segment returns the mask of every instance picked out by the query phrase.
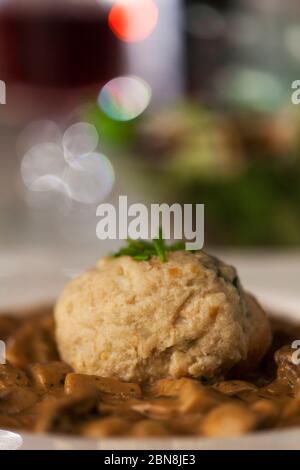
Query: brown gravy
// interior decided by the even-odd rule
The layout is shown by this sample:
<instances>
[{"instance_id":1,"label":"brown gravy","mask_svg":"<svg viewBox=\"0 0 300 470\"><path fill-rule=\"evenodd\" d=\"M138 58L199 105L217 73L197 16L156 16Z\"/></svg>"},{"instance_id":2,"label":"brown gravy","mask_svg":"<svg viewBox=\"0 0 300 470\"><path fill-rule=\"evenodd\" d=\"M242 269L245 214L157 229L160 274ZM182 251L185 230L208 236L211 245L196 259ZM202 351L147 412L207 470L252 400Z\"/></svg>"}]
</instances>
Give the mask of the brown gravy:
<instances>
[{"instance_id":1,"label":"brown gravy","mask_svg":"<svg viewBox=\"0 0 300 470\"><path fill-rule=\"evenodd\" d=\"M0 366L0 428L21 429L28 431L66 433L95 438L109 436L125 436L148 437L178 435L225 436L240 435L251 431L300 425L300 365L293 365L291 344L294 339L300 339L300 328L280 321L273 321L274 340L270 350L257 371L232 371L230 376L220 379L214 383L207 383L204 376L201 381L184 378L176 380L164 379L151 384L124 383L114 379L83 375L74 373L69 366L61 362L55 345L52 307L46 308L22 316L0 315L0 339L7 343L7 363Z\"/></svg>"}]
</instances>

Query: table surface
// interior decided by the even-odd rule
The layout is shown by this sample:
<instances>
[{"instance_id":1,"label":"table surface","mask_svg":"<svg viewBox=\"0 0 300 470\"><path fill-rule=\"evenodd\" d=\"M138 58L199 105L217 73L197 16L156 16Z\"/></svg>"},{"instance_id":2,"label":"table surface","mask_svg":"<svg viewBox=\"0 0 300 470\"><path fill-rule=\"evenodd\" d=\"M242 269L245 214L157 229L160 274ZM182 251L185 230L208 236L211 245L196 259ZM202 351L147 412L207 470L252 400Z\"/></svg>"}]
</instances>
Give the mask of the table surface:
<instances>
[{"instance_id":1,"label":"table surface","mask_svg":"<svg viewBox=\"0 0 300 470\"><path fill-rule=\"evenodd\" d=\"M13 248L0 251L0 308L23 306L55 299L67 281L94 264L96 259L104 254L104 250L100 245L98 250L75 250L69 251L65 249L35 249ZM265 299L276 308L277 302L284 298L293 309L299 305L300 287L300 251L284 251L280 252L223 250L209 250L225 261L237 267L242 282L245 288L255 294L261 299ZM105 246L105 253L109 252L112 248Z\"/></svg>"}]
</instances>

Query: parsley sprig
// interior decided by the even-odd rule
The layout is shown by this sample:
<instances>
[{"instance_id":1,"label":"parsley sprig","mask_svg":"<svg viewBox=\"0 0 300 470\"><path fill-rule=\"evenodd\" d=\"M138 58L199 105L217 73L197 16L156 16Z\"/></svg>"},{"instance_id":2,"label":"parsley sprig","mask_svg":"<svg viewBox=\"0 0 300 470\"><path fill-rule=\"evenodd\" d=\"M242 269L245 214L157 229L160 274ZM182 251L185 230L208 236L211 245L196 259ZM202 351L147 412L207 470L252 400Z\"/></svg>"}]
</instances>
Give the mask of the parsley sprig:
<instances>
[{"instance_id":1,"label":"parsley sprig","mask_svg":"<svg viewBox=\"0 0 300 470\"><path fill-rule=\"evenodd\" d=\"M161 262L167 262L167 252L172 252L186 249L185 248L185 244L181 241L175 243L171 245L166 245L163 236L162 230L160 227L158 238L154 239L150 242L142 240L137 240L127 239L127 246L120 249L117 253L113 254L113 257L130 256L137 261L147 261L154 256L158 256Z\"/></svg>"}]
</instances>

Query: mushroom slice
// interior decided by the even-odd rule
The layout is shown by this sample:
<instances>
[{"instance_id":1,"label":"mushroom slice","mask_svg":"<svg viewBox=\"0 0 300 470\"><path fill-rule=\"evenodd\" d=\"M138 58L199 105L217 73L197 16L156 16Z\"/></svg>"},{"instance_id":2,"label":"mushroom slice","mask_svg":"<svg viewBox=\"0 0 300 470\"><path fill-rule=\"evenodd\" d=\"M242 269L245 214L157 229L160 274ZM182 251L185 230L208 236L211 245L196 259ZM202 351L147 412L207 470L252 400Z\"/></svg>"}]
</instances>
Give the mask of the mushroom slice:
<instances>
[{"instance_id":1,"label":"mushroom slice","mask_svg":"<svg viewBox=\"0 0 300 470\"><path fill-rule=\"evenodd\" d=\"M283 381L287 383L292 389L299 387L300 383L300 364L296 365L293 361L293 356L294 350L288 346L284 346L278 350L275 354L275 360L278 366L277 373L278 379Z\"/></svg>"},{"instance_id":2,"label":"mushroom slice","mask_svg":"<svg viewBox=\"0 0 300 470\"><path fill-rule=\"evenodd\" d=\"M75 433L82 421L88 418L96 409L98 399L98 395L90 392L86 394L63 397L52 401L46 401L40 410L39 416L36 423L35 430L38 432L62 432Z\"/></svg>"}]
</instances>

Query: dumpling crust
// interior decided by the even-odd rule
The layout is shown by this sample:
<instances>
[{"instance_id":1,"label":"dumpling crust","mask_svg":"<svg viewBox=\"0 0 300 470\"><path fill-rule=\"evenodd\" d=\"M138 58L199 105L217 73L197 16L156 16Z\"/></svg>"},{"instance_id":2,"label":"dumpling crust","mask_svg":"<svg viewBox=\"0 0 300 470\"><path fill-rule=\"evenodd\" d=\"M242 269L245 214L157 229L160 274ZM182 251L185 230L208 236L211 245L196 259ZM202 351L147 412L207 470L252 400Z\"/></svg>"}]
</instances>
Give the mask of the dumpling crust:
<instances>
[{"instance_id":1,"label":"dumpling crust","mask_svg":"<svg viewBox=\"0 0 300 470\"><path fill-rule=\"evenodd\" d=\"M239 282L235 269L202 252L179 251L168 253L168 262L162 263L156 256L148 261L138 262L129 257L102 258L94 268L67 284L56 305L55 313L57 342L62 359L72 366L76 372L141 382L166 377L213 377L228 370L238 363L247 359L250 348L249 310L254 306L247 298Z\"/></svg>"}]
</instances>

